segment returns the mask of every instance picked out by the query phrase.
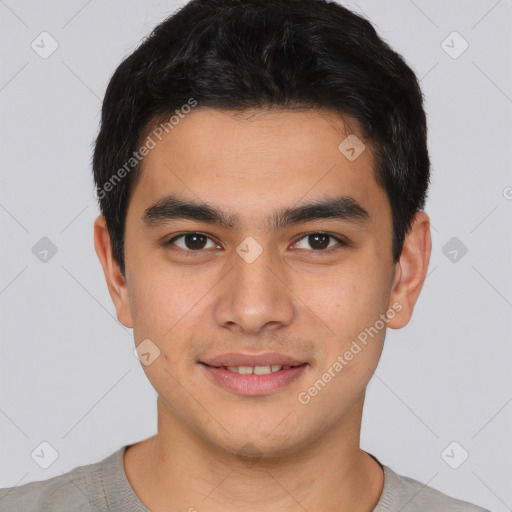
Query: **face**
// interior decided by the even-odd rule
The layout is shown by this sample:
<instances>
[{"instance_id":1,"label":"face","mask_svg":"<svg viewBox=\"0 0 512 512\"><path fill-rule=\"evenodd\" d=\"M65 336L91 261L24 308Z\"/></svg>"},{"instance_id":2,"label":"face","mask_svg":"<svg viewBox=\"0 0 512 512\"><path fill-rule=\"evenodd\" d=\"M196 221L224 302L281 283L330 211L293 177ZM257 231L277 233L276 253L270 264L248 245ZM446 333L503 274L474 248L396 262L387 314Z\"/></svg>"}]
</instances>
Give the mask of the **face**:
<instances>
[{"instance_id":1,"label":"face","mask_svg":"<svg viewBox=\"0 0 512 512\"><path fill-rule=\"evenodd\" d=\"M341 144L351 131L337 114L321 111L297 112L245 112L243 118L213 109L197 109L183 118L146 156L128 206L125 239L125 280L119 274L106 243L102 260L120 321L133 329L136 344L145 343L148 365L142 366L159 397L159 422L178 425L213 447L235 454L243 450L275 456L291 453L318 441L323 436L357 425L365 389L380 356L387 327L400 327L408 322L417 288L403 276L422 274L408 265L392 264L392 215L386 193L375 181L375 164L369 143L357 158Z\"/></svg>"}]
</instances>

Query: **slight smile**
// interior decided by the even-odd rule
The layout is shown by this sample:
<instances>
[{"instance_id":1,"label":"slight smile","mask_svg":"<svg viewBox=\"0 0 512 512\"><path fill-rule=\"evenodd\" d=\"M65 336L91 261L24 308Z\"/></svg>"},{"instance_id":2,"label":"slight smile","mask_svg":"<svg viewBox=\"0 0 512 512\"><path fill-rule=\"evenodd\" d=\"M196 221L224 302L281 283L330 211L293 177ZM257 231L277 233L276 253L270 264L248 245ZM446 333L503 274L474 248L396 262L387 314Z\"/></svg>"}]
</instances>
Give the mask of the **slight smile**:
<instances>
[{"instance_id":1,"label":"slight smile","mask_svg":"<svg viewBox=\"0 0 512 512\"><path fill-rule=\"evenodd\" d=\"M206 361L198 361L212 379L223 387L238 394L253 396L267 395L276 391L302 376L309 364L284 355L272 353L252 355L237 353L220 355Z\"/></svg>"}]
</instances>

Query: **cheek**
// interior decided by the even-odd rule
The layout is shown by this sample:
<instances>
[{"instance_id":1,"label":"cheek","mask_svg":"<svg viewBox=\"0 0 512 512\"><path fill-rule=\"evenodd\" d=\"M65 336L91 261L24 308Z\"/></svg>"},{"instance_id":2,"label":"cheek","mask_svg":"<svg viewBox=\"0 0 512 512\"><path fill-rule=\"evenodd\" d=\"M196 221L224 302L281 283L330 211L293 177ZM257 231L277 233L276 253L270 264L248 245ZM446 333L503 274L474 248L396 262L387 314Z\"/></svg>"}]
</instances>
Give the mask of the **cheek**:
<instances>
[{"instance_id":1,"label":"cheek","mask_svg":"<svg viewBox=\"0 0 512 512\"><path fill-rule=\"evenodd\" d=\"M342 396L346 396L348 401L354 399L364 389L377 365L381 354L385 335L386 324L379 315L386 313L388 306L383 291L386 287L383 271L374 265L354 265L350 268L338 268L336 272L328 276L316 277L303 292L307 289L311 291L308 298L317 317L321 319L320 324L329 329L322 329L322 343L324 350L320 356L315 374L320 388L326 383L329 391L321 393L323 398L319 402L328 401L327 397L338 400ZM342 400L338 405L346 407L346 402Z\"/></svg>"},{"instance_id":2,"label":"cheek","mask_svg":"<svg viewBox=\"0 0 512 512\"><path fill-rule=\"evenodd\" d=\"M204 309L208 299L207 292L210 287L208 276L199 273L185 272L171 269L169 265L151 265L147 263L139 266L132 281L133 285L130 291L130 299L132 306L132 311L136 312L134 320L134 331L136 340L148 337L164 349L176 337L177 333L187 330L192 326L205 321Z\"/></svg>"},{"instance_id":3,"label":"cheek","mask_svg":"<svg viewBox=\"0 0 512 512\"><path fill-rule=\"evenodd\" d=\"M337 339L345 339L355 336L362 329L373 324L387 308L387 301L388 295L387 284L381 269L375 269L375 265L364 265L354 264L350 267L339 267L331 272L301 278L299 292L304 303L311 308L330 330Z\"/></svg>"}]
</instances>

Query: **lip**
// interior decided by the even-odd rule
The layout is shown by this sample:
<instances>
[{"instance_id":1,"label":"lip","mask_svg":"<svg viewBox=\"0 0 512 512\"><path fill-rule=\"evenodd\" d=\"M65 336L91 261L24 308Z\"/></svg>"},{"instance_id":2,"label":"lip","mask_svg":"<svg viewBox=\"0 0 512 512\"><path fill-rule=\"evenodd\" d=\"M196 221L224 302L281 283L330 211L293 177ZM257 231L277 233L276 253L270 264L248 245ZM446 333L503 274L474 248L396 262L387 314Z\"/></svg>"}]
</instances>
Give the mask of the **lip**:
<instances>
[{"instance_id":1,"label":"lip","mask_svg":"<svg viewBox=\"0 0 512 512\"><path fill-rule=\"evenodd\" d=\"M270 365L293 366L297 366L305 364L305 361L301 361L286 355L273 352L268 352L259 354L239 353L225 353L205 360L200 362L211 367L244 366L265 366Z\"/></svg>"},{"instance_id":2,"label":"lip","mask_svg":"<svg viewBox=\"0 0 512 512\"><path fill-rule=\"evenodd\" d=\"M274 352L268 352L256 354L247 352L238 352L236 353L224 353L199 362L209 376L215 382L224 388L241 395L255 396L268 395L299 379L303 375L309 364L294 357ZM232 366L269 366L278 365L292 367L268 374L259 375L253 374L240 374L230 371L225 367Z\"/></svg>"}]
</instances>

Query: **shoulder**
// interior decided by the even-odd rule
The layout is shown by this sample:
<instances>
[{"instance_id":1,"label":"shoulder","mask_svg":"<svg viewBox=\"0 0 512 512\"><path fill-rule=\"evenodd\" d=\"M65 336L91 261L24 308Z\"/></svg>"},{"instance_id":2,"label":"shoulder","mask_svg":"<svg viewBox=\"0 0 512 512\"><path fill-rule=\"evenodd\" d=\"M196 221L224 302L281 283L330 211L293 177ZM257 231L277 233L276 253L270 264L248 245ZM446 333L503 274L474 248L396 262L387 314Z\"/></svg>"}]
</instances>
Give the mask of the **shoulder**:
<instances>
[{"instance_id":1,"label":"shoulder","mask_svg":"<svg viewBox=\"0 0 512 512\"><path fill-rule=\"evenodd\" d=\"M0 489L0 511L5 512L38 512L45 510L56 512L62 512L71 510L81 512L103 510L108 509L105 494L102 490L102 482L106 468L113 465L121 454L121 449L96 463L77 467L66 473L41 481L36 481L14 487Z\"/></svg>"},{"instance_id":2,"label":"shoulder","mask_svg":"<svg viewBox=\"0 0 512 512\"><path fill-rule=\"evenodd\" d=\"M384 465L385 482L382 495L374 512L392 512L400 510L402 512L429 512L433 510L443 510L443 512L489 512L488 510L464 501L449 496L431 487L411 478L397 474L393 470Z\"/></svg>"}]
</instances>

